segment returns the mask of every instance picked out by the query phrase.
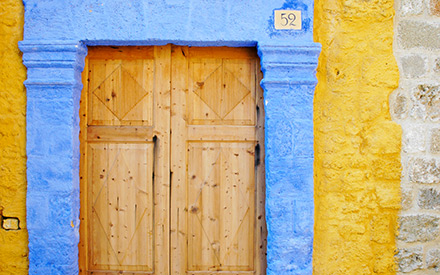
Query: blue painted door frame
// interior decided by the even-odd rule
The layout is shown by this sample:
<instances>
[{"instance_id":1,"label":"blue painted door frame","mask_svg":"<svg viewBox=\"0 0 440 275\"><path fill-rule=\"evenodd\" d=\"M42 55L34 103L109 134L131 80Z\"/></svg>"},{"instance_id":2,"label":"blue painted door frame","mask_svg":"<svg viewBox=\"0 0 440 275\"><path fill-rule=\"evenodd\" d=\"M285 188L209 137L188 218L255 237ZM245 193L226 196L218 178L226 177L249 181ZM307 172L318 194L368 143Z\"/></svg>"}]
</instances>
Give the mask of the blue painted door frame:
<instances>
[{"instance_id":1,"label":"blue painted door frame","mask_svg":"<svg viewBox=\"0 0 440 275\"><path fill-rule=\"evenodd\" d=\"M28 70L28 77L24 84L27 89L27 227L29 234L29 274L78 274L79 212L79 100L82 87L81 76L88 45L158 45L170 43L193 46L257 46L264 77L261 83L264 90L266 119L265 123L266 169L266 215L268 231L267 262L267 274L312 274L313 219L313 96L316 83L315 71L320 48L313 40L312 30L313 14L313 0L224 0L220 1L186 0L127 1L123 0L104 1L100 0L24 0L25 8L24 40L20 42L24 63ZM274 9L301 10L303 30L276 30L273 26Z\"/></svg>"}]
</instances>

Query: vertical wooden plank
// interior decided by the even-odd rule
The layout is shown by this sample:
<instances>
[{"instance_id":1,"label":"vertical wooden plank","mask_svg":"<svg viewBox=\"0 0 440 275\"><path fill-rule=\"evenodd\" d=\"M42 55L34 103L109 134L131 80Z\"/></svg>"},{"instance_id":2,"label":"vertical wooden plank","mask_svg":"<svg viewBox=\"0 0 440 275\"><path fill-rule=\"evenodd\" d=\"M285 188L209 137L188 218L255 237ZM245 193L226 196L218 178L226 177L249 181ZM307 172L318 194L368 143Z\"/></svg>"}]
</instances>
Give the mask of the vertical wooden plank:
<instances>
[{"instance_id":1,"label":"vertical wooden plank","mask_svg":"<svg viewBox=\"0 0 440 275\"><path fill-rule=\"evenodd\" d=\"M215 143L194 143L195 152L197 152L192 159L188 159L188 166L193 168L198 179L195 183L192 189L196 191L197 196L193 199L198 201L199 209L194 213L197 218L190 226L200 229L192 243L201 243L201 249L196 249L196 246L190 251L198 256L192 266L200 270L205 270L211 267L218 267L221 263L221 230L220 226L221 216L221 195L219 190L221 185L221 169L222 155L221 148ZM188 202L194 204L192 200Z\"/></svg>"},{"instance_id":2,"label":"vertical wooden plank","mask_svg":"<svg viewBox=\"0 0 440 275\"><path fill-rule=\"evenodd\" d=\"M255 64L257 60L253 59L249 60L226 59L225 62L225 81L229 86L223 88L226 89L231 89L234 93L236 97L231 99L230 105L225 111L226 115L224 117L225 121L237 123L241 125L255 125L255 94L256 90L255 83Z\"/></svg>"},{"instance_id":3,"label":"vertical wooden plank","mask_svg":"<svg viewBox=\"0 0 440 275\"><path fill-rule=\"evenodd\" d=\"M155 200L155 274L169 274L169 230L170 170L170 105L171 87L170 83L171 77L171 45L159 46L154 48L154 54L156 69L154 84L157 90L155 94L155 128L157 132L157 136L155 148L154 184Z\"/></svg>"},{"instance_id":4,"label":"vertical wooden plank","mask_svg":"<svg viewBox=\"0 0 440 275\"><path fill-rule=\"evenodd\" d=\"M226 191L224 194L225 206L222 215L224 220L225 234L223 245L225 249L222 259L223 264L230 267L234 270L253 270L254 246L253 240L254 232L254 170L253 143L234 143L236 144L223 143L222 148L224 155L225 161L222 161L222 176Z\"/></svg>"},{"instance_id":5,"label":"vertical wooden plank","mask_svg":"<svg viewBox=\"0 0 440 275\"><path fill-rule=\"evenodd\" d=\"M186 251L187 231L187 220L188 210L186 205L187 197L186 169L187 135L186 125L187 121L186 111L187 107L186 103L186 99L188 91L188 65L187 61L188 51L188 47L172 46L171 53L172 66L171 69L172 82L171 105L171 126L172 130L171 137L171 142L172 146L171 153L171 171L172 175L171 190L171 200L170 235L171 247L170 251L171 267L171 274L176 275L185 274L188 260L188 258L194 255L187 255Z\"/></svg>"},{"instance_id":6,"label":"vertical wooden plank","mask_svg":"<svg viewBox=\"0 0 440 275\"><path fill-rule=\"evenodd\" d=\"M114 113L118 112L119 107L118 100L114 100L114 97L119 97L122 92L122 76L121 63L120 61L106 60L105 81L102 85L103 85L102 89L105 95L105 96L100 99L110 106ZM119 121L117 117L111 117L112 125L119 125ZM104 108L101 109L104 110Z\"/></svg>"},{"instance_id":7,"label":"vertical wooden plank","mask_svg":"<svg viewBox=\"0 0 440 275\"><path fill-rule=\"evenodd\" d=\"M127 112L123 118L123 125L139 125L152 126L152 117L153 111L152 104L153 94L154 72L154 59L147 59L136 62L136 66L129 66L134 62L123 62L124 69L129 70L129 77L133 77L136 81L136 88L143 91L139 96L138 102Z\"/></svg>"},{"instance_id":8,"label":"vertical wooden plank","mask_svg":"<svg viewBox=\"0 0 440 275\"><path fill-rule=\"evenodd\" d=\"M121 253L118 241L119 241L119 237L121 224L120 217L118 214L120 207L120 201L118 189L118 182L119 168L121 167L120 158L121 152L117 144L108 144L106 150L108 155L105 159L101 160L102 162L106 161L106 174L104 174L106 181L105 185L106 197L104 194L98 186L97 186L94 198L94 204L100 207L101 211L99 211L97 207L95 214L106 212L103 216L99 215L99 218L107 234L101 234L96 237L101 239L100 242L105 243L105 238L109 239L107 251L108 264L119 266L121 265L118 255ZM103 196L106 200L99 198ZM100 162L95 161L96 165ZM97 182L96 178L93 182ZM95 228L99 226L97 224Z\"/></svg>"},{"instance_id":9,"label":"vertical wooden plank","mask_svg":"<svg viewBox=\"0 0 440 275\"><path fill-rule=\"evenodd\" d=\"M102 65L96 63L96 61L90 60L89 62L87 74L87 80L88 88L87 92L88 104L87 113L88 121L87 125L92 125L94 120L99 117L96 113L96 111L102 103L98 102L93 93L100 83L101 79L105 76L105 67Z\"/></svg>"},{"instance_id":10,"label":"vertical wooden plank","mask_svg":"<svg viewBox=\"0 0 440 275\"><path fill-rule=\"evenodd\" d=\"M222 167L221 172L222 180L221 185L223 186L222 195L223 208L221 217L222 217L223 236L221 245L224 251L222 257L223 261L222 264L229 266L234 266L237 260L239 260L235 258L238 256L235 250L232 246L238 225L236 216L240 214L237 212L235 198L234 198L238 190L232 186L236 183L234 183L231 177L231 170L230 155L231 153L224 145L222 149L224 156L224 160L222 163Z\"/></svg>"},{"instance_id":11,"label":"vertical wooden plank","mask_svg":"<svg viewBox=\"0 0 440 275\"><path fill-rule=\"evenodd\" d=\"M266 274L266 270L267 264L266 260L267 234L265 215L265 145L265 136L264 134L265 116L263 90L260 85L260 83L263 78L263 74L260 69L259 62L254 63L256 75L255 81L256 93L255 99L256 101L256 128L257 144L255 154L256 162L255 160L256 196L256 209L255 218L256 216L255 235L256 251L255 256L256 270L256 274Z\"/></svg>"}]
</instances>

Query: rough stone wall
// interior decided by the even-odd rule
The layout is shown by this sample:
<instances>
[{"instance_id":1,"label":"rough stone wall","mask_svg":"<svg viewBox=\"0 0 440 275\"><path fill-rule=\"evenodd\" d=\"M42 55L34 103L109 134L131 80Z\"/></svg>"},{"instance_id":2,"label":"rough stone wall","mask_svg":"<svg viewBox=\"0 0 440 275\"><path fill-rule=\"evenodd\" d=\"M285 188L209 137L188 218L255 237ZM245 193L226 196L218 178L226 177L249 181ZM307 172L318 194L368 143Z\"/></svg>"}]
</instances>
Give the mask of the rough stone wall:
<instances>
[{"instance_id":1,"label":"rough stone wall","mask_svg":"<svg viewBox=\"0 0 440 275\"><path fill-rule=\"evenodd\" d=\"M26 191L26 174L25 129L25 114L26 100L23 82L26 77L26 72L21 60L21 54L18 48L17 42L22 39L23 31L23 20L24 10L21 0L1 0L0 5L0 215L7 217L19 218L21 230L8 230L0 228L0 274L27 274L28 262L27 236L25 219L26 213L25 205ZM10 225L16 227L15 218ZM9 225L5 219L5 228Z\"/></svg>"},{"instance_id":2,"label":"rough stone wall","mask_svg":"<svg viewBox=\"0 0 440 275\"><path fill-rule=\"evenodd\" d=\"M393 52L393 19L394 15L393 0L376 0L368 1L346 0L315 0L315 41L322 43L322 52L319 60L318 73L318 86L315 93L314 109L315 153L315 235L313 260L314 274L395 274L396 267L394 257L396 245L395 240L398 212L400 208L400 175L401 127L391 120L389 108L389 95L397 88L399 76Z\"/></svg>"},{"instance_id":3,"label":"rough stone wall","mask_svg":"<svg viewBox=\"0 0 440 275\"><path fill-rule=\"evenodd\" d=\"M396 0L395 53L401 73L399 88L395 91L390 99L392 118L401 125L403 130L402 151L402 210L400 214L397 258L398 262L398 269L400 274L432 274L440 272L440 249L438 245L440 240L440 100L440 0Z\"/></svg>"}]
</instances>

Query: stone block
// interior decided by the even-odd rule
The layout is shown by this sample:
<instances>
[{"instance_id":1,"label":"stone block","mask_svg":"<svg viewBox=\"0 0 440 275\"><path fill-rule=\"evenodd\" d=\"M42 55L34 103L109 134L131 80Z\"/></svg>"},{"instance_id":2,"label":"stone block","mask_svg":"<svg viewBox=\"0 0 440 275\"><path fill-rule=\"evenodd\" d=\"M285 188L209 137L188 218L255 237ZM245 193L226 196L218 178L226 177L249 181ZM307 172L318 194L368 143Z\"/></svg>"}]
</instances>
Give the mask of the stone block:
<instances>
[{"instance_id":1,"label":"stone block","mask_svg":"<svg viewBox=\"0 0 440 275\"><path fill-rule=\"evenodd\" d=\"M413 203L413 193L411 189L403 189L402 191L401 200L401 204L402 210L407 210L411 208Z\"/></svg>"},{"instance_id":2,"label":"stone block","mask_svg":"<svg viewBox=\"0 0 440 275\"><path fill-rule=\"evenodd\" d=\"M436 190L432 188L428 188L430 189L424 189L420 190L418 204L420 208L425 209L432 209L439 210L440 208L440 193Z\"/></svg>"},{"instance_id":3,"label":"stone block","mask_svg":"<svg viewBox=\"0 0 440 275\"><path fill-rule=\"evenodd\" d=\"M51 272L46 274L66 274L64 275L70 274L75 275L73 274L78 274L79 270L77 265L74 264L70 265L62 265L52 266L50 271Z\"/></svg>"},{"instance_id":4,"label":"stone block","mask_svg":"<svg viewBox=\"0 0 440 275\"><path fill-rule=\"evenodd\" d=\"M57 125L53 124L39 123L37 127L28 127L28 144L27 149L28 155L38 156L59 157L63 157L67 156L71 153L73 144L73 140L78 138L74 136L72 126L62 123ZM33 114L28 114L29 118Z\"/></svg>"},{"instance_id":5,"label":"stone block","mask_svg":"<svg viewBox=\"0 0 440 275\"><path fill-rule=\"evenodd\" d=\"M400 16L417 15L423 13L424 5L424 1L422 0L401 0L399 12Z\"/></svg>"},{"instance_id":6,"label":"stone block","mask_svg":"<svg viewBox=\"0 0 440 275\"><path fill-rule=\"evenodd\" d=\"M267 136L266 148L269 150L276 147L275 154L281 158L292 155L306 157L313 157L313 122L311 119L307 120L303 119L287 119L280 114L277 115L272 117L272 120L267 122L267 128L272 130ZM273 140L273 142L269 141Z\"/></svg>"},{"instance_id":7,"label":"stone block","mask_svg":"<svg viewBox=\"0 0 440 275\"><path fill-rule=\"evenodd\" d=\"M391 112L396 119L402 119L406 117L408 108L407 105L408 105L408 101L407 97L400 92L396 94L391 95L390 104Z\"/></svg>"},{"instance_id":8,"label":"stone block","mask_svg":"<svg viewBox=\"0 0 440 275\"><path fill-rule=\"evenodd\" d=\"M367 58L364 58L361 66L362 70L362 74L361 76L362 82L368 84L372 86L377 86L382 88L382 89L386 88L395 89L398 87L398 83L399 73L395 57L388 54L382 55L377 51L375 55L371 55ZM364 104L368 104L366 101ZM362 106L364 108L368 106Z\"/></svg>"},{"instance_id":9,"label":"stone block","mask_svg":"<svg viewBox=\"0 0 440 275\"><path fill-rule=\"evenodd\" d=\"M73 166L72 161L69 157L49 158L50 157L44 158L33 157L28 160L28 178L29 182L28 186L28 190L35 191L70 191L75 187L71 185L77 175L73 175L75 171Z\"/></svg>"},{"instance_id":10,"label":"stone block","mask_svg":"<svg viewBox=\"0 0 440 275\"><path fill-rule=\"evenodd\" d=\"M424 126L422 125L416 125L412 124L414 125L408 126L403 128L403 133L404 131L402 143L403 147L403 151L407 153L413 153L424 152L426 147L425 145L426 141L426 131L424 131Z\"/></svg>"},{"instance_id":11,"label":"stone block","mask_svg":"<svg viewBox=\"0 0 440 275\"><path fill-rule=\"evenodd\" d=\"M430 0L429 5L429 10L430 14L436 16L440 16L440 1L438 0Z\"/></svg>"},{"instance_id":12,"label":"stone block","mask_svg":"<svg viewBox=\"0 0 440 275\"><path fill-rule=\"evenodd\" d=\"M412 116L418 119L424 119L424 120L428 118L433 121L440 121L440 85L434 85L422 84L413 89L411 93L411 97L414 103L411 112Z\"/></svg>"},{"instance_id":13,"label":"stone block","mask_svg":"<svg viewBox=\"0 0 440 275\"><path fill-rule=\"evenodd\" d=\"M59 192L55 195L51 196L49 200L51 206L49 218L50 218L54 225L49 229L56 234L61 234L59 235L68 234L72 231L71 223L73 223L74 217L72 211L74 207L75 202L71 195Z\"/></svg>"},{"instance_id":14,"label":"stone block","mask_svg":"<svg viewBox=\"0 0 440 275\"><path fill-rule=\"evenodd\" d=\"M416 183L420 183L431 184L440 182L440 162L435 159L431 159L415 158L410 161L409 168L409 176L411 181Z\"/></svg>"},{"instance_id":15,"label":"stone block","mask_svg":"<svg viewBox=\"0 0 440 275\"><path fill-rule=\"evenodd\" d=\"M372 160L371 168L373 169L374 177L379 180L383 179L392 180L399 180L400 182L401 174L401 164L399 160L395 158L387 158L380 156L379 156Z\"/></svg>"},{"instance_id":16,"label":"stone block","mask_svg":"<svg viewBox=\"0 0 440 275\"><path fill-rule=\"evenodd\" d=\"M431 85L423 84L418 86L414 93L414 96L416 100L420 103L424 105L433 105L433 104L438 98L440 87L439 85Z\"/></svg>"},{"instance_id":17,"label":"stone block","mask_svg":"<svg viewBox=\"0 0 440 275\"><path fill-rule=\"evenodd\" d=\"M429 49L440 49L440 24L434 24L426 23L426 21L402 20L397 27L398 34L397 39L400 46L405 49L417 48L419 47Z\"/></svg>"},{"instance_id":18,"label":"stone block","mask_svg":"<svg viewBox=\"0 0 440 275\"><path fill-rule=\"evenodd\" d=\"M376 194L377 200L374 201L378 202L381 207L389 209L395 209L397 210L401 208L400 187L400 178L399 180L379 182L375 184L376 190Z\"/></svg>"},{"instance_id":19,"label":"stone block","mask_svg":"<svg viewBox=\"0 0 440 275\"><path fill-rule=\"evenodd\" d=\"M301 237L299 238L283 238L283 242L276 242L279 243L275 246L271 255L268 254L267 261L271 263L272 266L278 267L277 270L271 270L268 267L268 274L311 274L311 272L307 272L310 268L312 251L311 246L313 242L313 237Z\"/></svg>"},{"instance_id":20,"label":"stone block","mask_svg":"<svg viewBox=\"0 0 440 275\"><path fill-rule=\"evenodd\" d=\"M431 153L440 153L440 128L436 128L438 129L433 129L431 135Z\"/></svg>"},{"instance_id":21,"label":"stone block","mask_svg":"<svg viewBox=\"0 0 440 275\"><path fill-rule=\"evenodd\" d=\"M440 72L440 58L436 58L434 62L434 68L433 68L435 72Z\"/></svg>"},{"instance_id":22,"label":"stone block","mask_svg":"<svg viewBox=\"0 0 440 275\"><path fill-rule=\"evenodd\" d=\"M390 215L384 214L380 214L373 217L371 223L370 221L371 229L371 239L375 242L382 244L389 243L391 243L394 237L394 229L392 225L392 218L394 218Z\"/></svg>"},{"instance_id":23,"label":"stone block","mask_svg":"<svg viewBox=\"0 0 440 275\"><path fill-rule=\"evenodd\" d=\"M438 237L439 233L439 218L434 216L426 215L412 215L410 216L406 216L400 217L400 223L398 239L407 242L422 242L431 241Z\"/></svg>"},{"instance_id":24,"label":"stone block","mask_svg":"<svg viewBox=\"0 0 440 275\"><path fill-rule=\"evenodd\" d=\"M418 55L412 55L410 56L406 56L401 58L401 65L403 76L411 79L412 78L419 77L425 74L427 70L427 63L426 59Z\"/></svg>"},{"instance_id":25,"label":"stone block","mask_svg":"<svg viewBox=\"0 0 440 275\"><path fill-rule=\"evenodd\" d=\"M398 253L396 257L398 263L399 271L404 272L410 272L415 270L420 269L423 267L423 255L422 248L420 247L415 247L417 248L407 249L399 249Z\"/></svg>"},{"instance_id":26,"label":"stone block","mask_svg":"<svg viewBox=\"0 0 440 275\"><path fill-rule=\"evenodd\" d=\"M361 149L363 153L364 152L369 152L369 153L382 155L383 154L389 154L400 153L401 149L400 138L401 140L402 131L400 125L392 121L384 121L376 123L370 128L366 132L365 137L365 141Z\"/></svg>"},{"instance_id":27,"label":"stone block","mask_svg":"<svg viewBox=\"0 0 440 275\"><path fill-rule=\"evenodd\" d=\"M395 252L388 249L380 247L379 248L381 252L380 253L376 253L374 263L373 269L374 273L370 272L368 272L362 273L366 275L373 274L395 274L395 265L396 267L394 256ZM361 273L352 273L355 274L363 274Z\"/></svg>"},{"instance_id":28,"label":"stone block","mask_svg":"<svg viewBox=\"0 0 440 275\"><path fill-rule=\"evenodd\" d=\"M440 249L432 249L427 253L426 258L426 262L427 268L432 268L436 270L438 273L440 270Z\"/></svg>"}]
</instances>

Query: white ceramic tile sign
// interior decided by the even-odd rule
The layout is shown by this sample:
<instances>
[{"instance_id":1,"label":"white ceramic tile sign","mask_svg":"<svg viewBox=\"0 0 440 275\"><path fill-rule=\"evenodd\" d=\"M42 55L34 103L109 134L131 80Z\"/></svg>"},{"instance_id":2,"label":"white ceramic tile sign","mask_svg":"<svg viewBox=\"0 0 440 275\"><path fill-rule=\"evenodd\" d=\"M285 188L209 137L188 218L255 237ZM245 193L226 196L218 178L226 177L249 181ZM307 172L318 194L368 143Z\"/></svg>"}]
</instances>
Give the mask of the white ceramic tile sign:
<instances>
[{"instance_id":1,"label":"white ceramic tile sign","mask_svg":"<svg viewBox=\"0 0 440 275\"><path fill-rule=\"evenodd\" d=\"M273 11L275 12L274 16L275 20L274 21L275 29L280 30L290 30L288 29L297 30L301 30L302 28L301 11L297 10L277 10Z\"/></svg>"}]
</instances>

